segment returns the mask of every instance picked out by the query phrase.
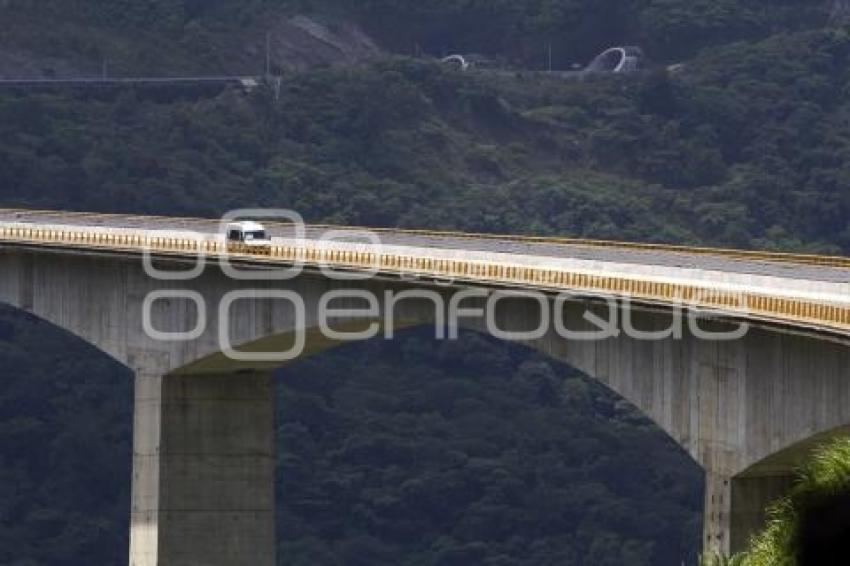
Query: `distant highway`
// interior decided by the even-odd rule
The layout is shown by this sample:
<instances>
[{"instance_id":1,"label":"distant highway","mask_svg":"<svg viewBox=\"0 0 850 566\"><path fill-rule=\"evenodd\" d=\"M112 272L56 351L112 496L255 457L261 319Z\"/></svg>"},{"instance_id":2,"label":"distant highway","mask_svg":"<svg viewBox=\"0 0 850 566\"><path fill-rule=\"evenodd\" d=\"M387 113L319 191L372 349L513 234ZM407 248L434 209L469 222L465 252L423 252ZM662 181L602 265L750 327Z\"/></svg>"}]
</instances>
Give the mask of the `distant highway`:
<instances>
[{"instance_id":1,"label":"distant highway","mask_svg":"<svg viewBox=\"0 0 850 566\"><path fill-rule=\"evenodd\" d=\"M68 78L0 78L0 88L74 87L96 87L178 85L194 85L215 84L240 86L247 89L255 88L265 80L264 76L252 75L211 75L206 76L138 77L90 77ZM478 70L494 75L513 76L520 74L538 74L566 79L577 79L593 73L628 73L638 69L643 58L643 52L637 47L627 46L608 49L594 59L585 69L576 71L537 71L517 69L476 69L476 64L460 54L452 55L439 60L443 63L457 65L461 71Z\"/></svg>"},{"instance_id":2,"label":"distant highway","mask_svg":"<svg viewBox=\"0 0 850 566\"><path fill-rule=\"evenodd\" d=\"M572 79L581 78L591 74L624 74L636 72L643 66L645 58L643 50L636 46L620 46L607 49L595 57L585 68L568 71L515 69L492 68L485 60L484 66L472 56L468 56L461 54L454 54L440 59L441 63L456 66L461 72L475 71L504 76L515 76L519 74L525 74L553 76L565 79Z\"/></svg>"},{"instance_id":3,"label":"distant highway","mask_svg":"<svg viewBox=\"0 0 850 566\"><path fill-rule=\"evenodd\" d=\"M0 87L22 87L103 86L152 85L185 85L208 84L230 84L247 88L257 87L264 79L260 76L179 76L177 77L113 77L67 78L12 78L0 79Z\"/></svg>"},{"instance_id":4,"label":"distant highway","mask_svg":"<svg viewBox=\"0 0 850 566\"><path fill-rule=\"evenodd\" d=\"M0 78L0 88L65 87L69 86L92 87L178 85L194 85L215 84L241 86L248 89L255 88L266 79L261 75L210 75L204 76L141 77L89 77L67 78ZM586 69L573 71L539 71L516 69L476 69L476 64L460 54L452 55L439 60L442 62L457 65L461 71L475 70L503 76L515 76L519 74L538 74L566 79L576 79L592 73L627 73L637 70L643 57L642 51L636 47L627 46L608 49L594 59Z\"/></svg>"}]
</instances>

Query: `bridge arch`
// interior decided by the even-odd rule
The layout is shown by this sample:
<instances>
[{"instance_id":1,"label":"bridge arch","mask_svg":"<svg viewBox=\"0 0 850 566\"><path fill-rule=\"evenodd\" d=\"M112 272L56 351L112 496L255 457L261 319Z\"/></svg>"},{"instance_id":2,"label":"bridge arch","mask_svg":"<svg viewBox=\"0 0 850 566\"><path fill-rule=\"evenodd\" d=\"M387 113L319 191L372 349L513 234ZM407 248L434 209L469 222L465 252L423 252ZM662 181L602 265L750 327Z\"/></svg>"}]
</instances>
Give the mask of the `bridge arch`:
<instances>
[{"instance_id":1,"label":"bridge arch","mask_svg":"<svg viewBox=\"0 0 850 566\"><path fill-rule=\"evenodd\" d=\"M125 294L123 283L137 267L91 258L87 261L59 255L46 257L36 253L2 253L0 257L0 294L0 303L24 312L72 335L125 366L133 366L122 343L127 341L128 335L117 320L116 313L126 312L131 302Z\"/></svg>"},{"instance_id":2,"label":"bridge arch","mask_svg":"<svg viewBox=\"0 0 850 566\"><path fill-rule=\"evenodd\" d=\"M198 384L214 387L217 391L211 394L209 389L204 395L210 397L221 397L221 392L243 390L244 385L239 383L246 380L251 383L262 382L266 388L273 381L268 372L279 364L256 362L237 362L230 360L219 352L190 363L167 378L173 380L166 388L179 384L175 389L180 392L177 403L192 406L192 401L185 396ZM409 309L400 309L399 316L407 320L404 330L422 329L423 333L430 335L434 334L434 317L427 315L431 305L425 304L420 305L408 304ZM289 348L294 341L290 331L257 338L250 342L238 344L241 351L278 351ZM313 327L308 333L308 347L304 357L318 354L343 346L349 342L329 340ZM564 362L550 355L543 342L522 343L523 347L538 351L559 365ZM251 400L253 414L268 414L269 404L257 404ZM477 325L465 323L461 328L485 336L491 336ZM681 446L678 458L694 460ZM605 383L586 376L608 390L614 391ZM504 321L515 317L509 311L502 314ZM359 330L363 325L349 324L348 330ZM267 465L263 468L266 474L273 474L275 470ZM532 323L524 326L534 326L534 317L524 317ZM219 409L215 411L220 415L223 411ZM654 435L662 436L657 430ZM379 337L373 340L383 340Z\"/></svg>"},{"instance_id":3,"label":"bridge arch","mask_svg":"<svg viewBox=\"0 0 850 566\"><path fill-rule=\"evenodd\" d=\"M705 341L666 308L615 303L622 328L628 311L628 324L644 335L625 332L604 339L566 340L550 317L546 322L537 301L523 297L501 299L493 322L503 331L516 333L546 327L540 337L515 339L593 377L633 404L691 453L695 460L707 466L713 452L743 451L728 462L728 473L737 474L774 453L820 433L844 425L843 403L850 403L850 390L841 385L846 366L850 366L850 350L846 343L813 334L797 333L775 325L752 325L742 339ZM359 332L372 324L375 335L392 334L387 325L398 329L427 324L433 326L436 334L451 334L438 326L457 321L459 327L492 334L483 317L445 314L445 309L462 290L425 283L375 280L361 282L329 281L318 275L306 274L284 284L309 304L302 326L306 356L340 344L319 331L316 305L324 293L353 288L373 294L379 315L370 318L360 315L335 317L334 327L347 333ZM294 342L295 320L286 309L259 310L258 305L269 305L273 300L235 302L231 314L238 324L232 324L227 333L238 350L279 352L289 349ZM222 353L217 337L222 330L214 325L170 372L177 374L265 371L283 364L285 360L259 361L230 359ZM591 333L599 327L587 319L588 315L604 320L611 315L612 304L598 299L576 297L562 305L563 326L571 331ZM459 303L462 309L483 313L496 290L479 289ZM738 324L731 321L709 320L701 325L715 329L720 337ZM818 410L797 402L812 389L817 393ZM334 308L364 309L364 305L352 298ZM215 305L227 290L221 287L208 300ZM426 295L397 299L416 289ZM393 324L387 324L386 311L391 310Z\"/></svg>"},{"instance_id":4,"label":"bridge arch","mask_svg":"<svg viewBox=\"0 0 850 566\"><path fill-rule=\"evenodd\" d=\"M706 471L706 519L704 545L722 552L740 548L758 521L741 521L740 515L750 513L755 500L762 507L772 495L770 479L739 481L748 468L774 453L820 433L844 425L848 420L843 407L850 405L850 389L843 385L850 362L850 347L815 335L797 334L775 326L753 326L741 340L706 342L683 330L682 337L651 341L622 335L604 340L568 342L551 330L538 339L519 341L585 373L637 407L690 454ZM174 372L188 376L210 372L227 374L261 372L280 364L234 363L217 351L190 362ZM249 330L235 338L240 348L249 351L292 342L291 318L278 325L266 319L266 332L255 324L242 327ZM508 301L497 317L501 330L520 331L538 327L542 314L525 300ZM669 328L673 319L667 310L647 307L633 309L632 324L646 332L661 332ZM607 305L578 299L564 310L565 324L576 330L594 330L583 316L588 308L603 316ZM399 303L398 317L410 325L433 324L435 317L431 301ZM308 354L338 345L315 330L315 320L308 322ZM382 298L384 291L408 289L410 284L371 281L363 285ZM289 285L305 285L303 293L334 288L331 282L316 283L310 275ZM460 321L464 328L489 333L478 318ZM484 309L486 300L478 297L464 307ZM729 323L716 321L707 323L723 330ZM448 304L452 290L441 290ZM744 485L749 495L741 496Z\"/></svg>"}]
</instances>

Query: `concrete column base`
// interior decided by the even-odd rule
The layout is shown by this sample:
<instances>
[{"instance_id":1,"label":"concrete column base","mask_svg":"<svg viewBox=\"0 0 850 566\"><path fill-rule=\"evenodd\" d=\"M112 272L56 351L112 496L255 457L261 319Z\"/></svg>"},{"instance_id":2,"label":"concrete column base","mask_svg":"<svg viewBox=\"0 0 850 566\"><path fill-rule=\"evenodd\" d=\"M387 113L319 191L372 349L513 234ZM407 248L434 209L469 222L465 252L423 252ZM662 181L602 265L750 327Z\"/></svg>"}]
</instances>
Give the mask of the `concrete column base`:
<instances>
[{"instance_id":1,"label":"concrete column base","mask_svg":"<svg viewBox=\"0 0 850 566\"><path fill-rule=\"evenodd\" d=\"M706 472L703 536L703 551L710 555L728 555L730 551L730 531L732 504L731 489L731 479L727 474Z\"/></svg>"},{"instance_id":2,"label":"concrete column base","mask_svg":"<svg viewBox=\"0 0 850 566\"><path fill-rule=\"evenodd\" d=\"M274 466L274 406L272 377L269 373L248 373L218 375L137 376L130 566L275 566Z\"/></svg>"}]
</instances>

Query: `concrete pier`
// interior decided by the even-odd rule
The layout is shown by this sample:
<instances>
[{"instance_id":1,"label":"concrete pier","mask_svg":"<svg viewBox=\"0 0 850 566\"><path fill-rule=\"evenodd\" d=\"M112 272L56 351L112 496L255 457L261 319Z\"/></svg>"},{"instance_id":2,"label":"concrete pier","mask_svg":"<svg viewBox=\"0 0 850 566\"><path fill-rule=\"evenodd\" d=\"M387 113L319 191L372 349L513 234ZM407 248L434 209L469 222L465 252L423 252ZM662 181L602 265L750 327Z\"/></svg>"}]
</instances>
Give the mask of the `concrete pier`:
<instances>
[{"instance_id":1,"label":"concrete pier","mask_svg":"<svg viewBox=\"0 0 850 566\"><path fill-rule=\"evenodd\" d=\"M130 564L134 566L275 566L274 455L274 401L271 374L247 372L238 374L149 376L140 375L137 380Z\"/></svg>"}]
</instances>

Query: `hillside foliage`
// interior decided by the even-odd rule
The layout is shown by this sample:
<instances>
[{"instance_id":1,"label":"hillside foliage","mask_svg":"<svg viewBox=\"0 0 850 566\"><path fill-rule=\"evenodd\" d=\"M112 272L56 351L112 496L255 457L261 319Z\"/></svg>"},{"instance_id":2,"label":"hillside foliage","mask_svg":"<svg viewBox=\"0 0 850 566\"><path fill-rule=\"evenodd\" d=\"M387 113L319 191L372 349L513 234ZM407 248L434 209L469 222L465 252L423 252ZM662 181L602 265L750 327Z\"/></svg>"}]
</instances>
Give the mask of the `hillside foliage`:
<instances>
[{"instance_id":1,"label":"hillside foliage","mask_svg":"<svg viewBox=\"0 0 850 566\"><path fill-rule=\"evenodd\" d=\"M850 248L850 193L846 191L850 108L843 94L850 86L850 36L844 29L786 35L754 43L738 43L704 54L673 76L660 69L635 77L566 81L540 76L465 75L419 60L398 59L350 69L323 70L287 75L278 100L268 90L203 92L184 87L80 91L71 94L6 92L0 94L0 195L9 204L101 210L216 214L243 205L295 208L309 220L344 224L441 228L713 244L739 247L836 252Z\"/></svg>"},{"instance_id":2,"label":"hillside foliage","mask_svg":"<svg viewBox=\"0 0 850 566\"><path fill-rule=\"evenodd\" d=\"M304 13L333 25L343 22L357 22L388 50L399 54L426 53L436 57L451 52L479 53L511 65L531 69L546 68L551 46L556 68L567 69L575 63L585 64L593 56L611 45L639 44L655 59L668 62L686 59L703 49L734 41L764 38L779 29L786 31L816 28L828 21L829 0L419 0L126 0L6 0L0 4L0 20L9 21L7 37L0 42L57 56L104 57L111 60L116 70L197 69L216 71L233 68L227 57L243 63L242 73L260 71L261 66L250 67L238 43L254 44L283 17Z\"/></svg>"}]
</instances>

